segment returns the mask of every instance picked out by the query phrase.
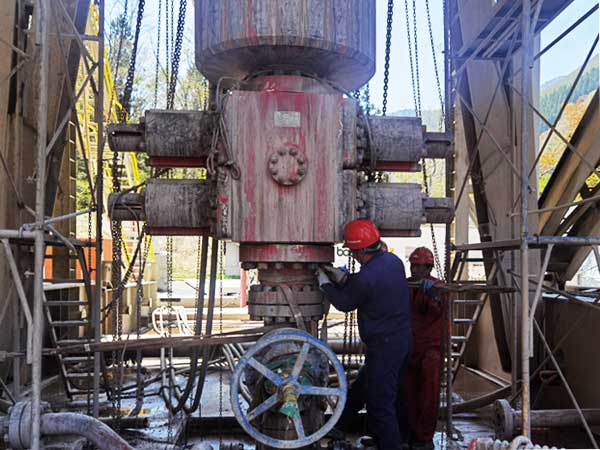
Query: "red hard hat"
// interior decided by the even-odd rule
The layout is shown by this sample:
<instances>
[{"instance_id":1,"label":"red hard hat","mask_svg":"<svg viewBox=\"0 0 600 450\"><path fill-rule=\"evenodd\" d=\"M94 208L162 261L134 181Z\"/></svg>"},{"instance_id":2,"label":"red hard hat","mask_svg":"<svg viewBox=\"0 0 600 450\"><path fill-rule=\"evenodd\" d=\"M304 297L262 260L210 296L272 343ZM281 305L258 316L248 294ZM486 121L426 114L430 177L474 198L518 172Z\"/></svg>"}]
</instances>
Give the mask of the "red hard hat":
<instances>
[{"instance_id":1,"label":"red hard hat","mask_svg":"<svg viewBox=\"0 0 600 450\"><path fill-rule=\"evenodd\" d=\"M419 247L412 252L409 258L409 263L417 265L429 265L434 266L434 257L432 251L425 247Z\"/></svg>"},{"instance_id":2,"label":"red hard hat","mask_svg":"<svg viewBox=\"0 0 600 450\"><path fill-rule=\"evenodd\" d=\"M375 224L368 220L361 219L350 222L346 225L344 231L344 246L352 250L357 250L365 248L377 243L380 239L380 233Z\"/></svg>"}]
</instances>

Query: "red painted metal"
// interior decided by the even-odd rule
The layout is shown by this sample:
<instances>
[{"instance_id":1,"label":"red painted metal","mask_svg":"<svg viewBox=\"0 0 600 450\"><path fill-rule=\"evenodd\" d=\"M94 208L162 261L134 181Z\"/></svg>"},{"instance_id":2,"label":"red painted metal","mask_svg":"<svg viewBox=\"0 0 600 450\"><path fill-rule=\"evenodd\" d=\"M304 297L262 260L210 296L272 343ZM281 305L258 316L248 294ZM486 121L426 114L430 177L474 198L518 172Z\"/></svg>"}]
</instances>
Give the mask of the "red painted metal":
<instances>
[{"instance_id":1,"label":"red painted metal","mask_svg":"<svg viewBox=\"0 0 600 450\"><path fill-rule=\"evenodd\" d=\"M379 171L396 172L416 172L420 171L420 167L419 163L407 162L380 161L379 161L378 159L374 168Z\"/></svg>"},{"instance_id":2,"label":"red painted metal","mask_svg":"<svg viewBox=\"0 0 600 450\"><path fill-rule=\"evenodd\" d=\"M255 91L271 92L275 91L280 92L317 93L326 94L335 94L340 93L330 86L315 78L303 76L285 75L287 76L275 75L265 75L252 80L249 83Z\"/></svg>"},{"instance_id":3,"label":"red painted metal","mask_svg":"<svg viewBox=\"0 0 600 450\"><path fill-rule=\"evenodd\" d=\"M286 262L309 263L326 263L334 260L334 248L330 245L309 245L287 244L252 244L242 243L240 247L239 259L243 262Z\"/></svg>"},{"instance_id":4,"label":"red painted metal","mask_svg":"<svg viewBox=\"0 0 600 450\"><path fill-rule=\"evenodd\" d=\"M242 269L241 271L240 278L240 307L245 307L247 306L248 298L248 282L247 271Z\"/></svg>"},{"instance_id":5,"label":"red painted metal","mask_svg":"<svg viewBox=\"0 0 600 450\"><path fill-rule=\"evenodd\" d=\"M229 131L231 156L241 168L242 176L240 181L221 186L217 218L221 235L235 241L247 243L334 243L340 239L340 219L341 191L339 174L342 166L343 144L343 127L341 118L345 99L342 94L302 93L276 89L296 88L302 84L298 77L272 76L255 82L273 88L268 91L234 91L228 98L225 107L226 123ZM304 160L304 178L294 185L284 185L295 174L288 171L279 183L277 179L281 174L272 171L278 168L268 162L275 158L287 158L288 150ZM292 171L299 169L294 165Z\"/></svg>"}]
</instances>

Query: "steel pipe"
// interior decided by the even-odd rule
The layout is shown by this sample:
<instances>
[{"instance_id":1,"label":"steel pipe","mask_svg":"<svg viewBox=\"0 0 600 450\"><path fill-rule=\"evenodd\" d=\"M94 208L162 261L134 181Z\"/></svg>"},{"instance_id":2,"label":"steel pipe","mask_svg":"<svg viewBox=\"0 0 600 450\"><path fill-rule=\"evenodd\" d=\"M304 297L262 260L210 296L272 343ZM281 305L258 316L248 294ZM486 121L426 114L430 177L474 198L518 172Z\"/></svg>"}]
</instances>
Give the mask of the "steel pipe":
<instances>
[{"instance_id":1,"label":"steel pipe","mask_svg":"<svg viewBox=\"0 0 600 450\"><path fill-rule=\"evenodd\" d=\"M574 409L551 409L547 410L534 410L530 411L530 419L531 427L579 427L581 424L581 418L578 411ZM522 419L522 412L519 410L514 410L506 399L498 400L494 403L494 427L496 432L496 436L501 439L511 439L519 429L519 424ZM600 425L600 409L582 409L581 412L590 425Z\"/></svg>"},{"instance_id":2,"label":"steel pipe","mask_svg":"<svg viewBox=\"0 0 600 450\"><path fill-rule=\"evenodd\" d=\"M33 323L33 320L27 299L26 293L21 280L13 253L9 243L7 239L2 239L2 243L4 247L6 257L17 292L26 321L27 325L27 334L26 357L27 364L32 364Z\"/></svg>"},{"instance_id":3,"label":"steel pipe","mask_svg":"<svg viewBox=\"0 0 600 450\"><path fill-rule=\"evenodd\" d=\"M39 426L40 436L51 436L74 435L85 437L101 450L136 450L131 446L107 425L93 417L76 413L45 413L40 416L38 424ZM19 402L11 408L9 416L0 421L0 427L10 448L17 449L28 449L33 447L33 440L32 430L35 418L31 415L34 405L41 411L49 409L49 404L41 402L36 405L31 402Z\"/></svg>"},{"instance_id":4,"label":"steel pipe","mask_svg":"<svg viewBox=\"0 0 600 450\"><path fill-rule=\"evenodd\" d=\"M136 450L130 445L107 425L100 421L92 417L81 414L73 413L49 413L43 415L41 419L41 434L46 436L57 435L78 435L86 438L101 450Z\"/></svg>"},{"instance_id":5,"label":"steel pipe","mask_svg":"<svg viewBox=\"0 0 600 450\"><path fill-rule=\"evenodd\" d=\"M44 330L43 303L43 271L45 252L45 239L43 226L45 217L46 163L47 128L49 51L48 38L49 14L47 0L38 0L35 7L36 21L38 28L36 34L36 45L40 49L39 78L39 95L37 115L37 154L36 177L35 218L39 228L34 232L35 240L34 273L32 364L32 396L31 419L31 450L40 450L41 381L42 377L42 353Z\"/></svg>"},{"instance_id":6,"label":"steel pipe","mask_svg":"<svg viewBox=\"0 0 600 450\"><path fill-rule=\"evenodd\" d=\"M523 0L521 16L522 55L521 64L521 88L523 92L521 104L521 134L520 139L521 165L520 169L521 187L520 267L522 281L521 286L520 311L521 327L521 374L522 392L521 396L522 406L522 431L524 436L528 438L531 436L529 412L530 408L530 374L529 345L530 335L529 274L529 253L528 249L529 241L528 217L529 185L529 110L528 106L532 60L530 55L531 45L530 38L531 18L531 0Z\"/></svg>"}]
</instances>

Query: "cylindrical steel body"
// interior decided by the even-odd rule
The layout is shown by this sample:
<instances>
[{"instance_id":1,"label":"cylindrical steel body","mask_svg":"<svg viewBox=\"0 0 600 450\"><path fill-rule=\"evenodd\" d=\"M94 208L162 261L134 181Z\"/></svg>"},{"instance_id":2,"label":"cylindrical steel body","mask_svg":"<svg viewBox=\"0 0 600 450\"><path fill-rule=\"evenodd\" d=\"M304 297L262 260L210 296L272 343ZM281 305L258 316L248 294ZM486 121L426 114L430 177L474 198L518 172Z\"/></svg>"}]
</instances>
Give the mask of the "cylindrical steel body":
<instances>
[{"instance_id":1,"label":"cylindrical steel body","mask_svg":"<svg viewBox=\"0 0 600 450\"><path fill-rule=\"evenodd\" d=\"M169 234L173 235L180 234L204 234L209 232L213 208L211 208L212 198L212 191L209 184L200 180L150 179L147 184L147 188L145 192L145 212L149 234Z\"/></svg>"},{"instance_id":2,"label":"cylindrical steel body","mask_svg":"<svg viewBox=\"0 0 600 450\"><path fill-rule=\"evenodd\" d=\"M256 0L249 2L245 0L196 0L196 27L195 31L197 68L210 80L216 82L223 77L242 79L252 74L272 70L280 70L313 74L341 86L347 90L357 89L371 78L375 70L375 0Z\"/></svg>"},{"instance_id":3,"label":"cylindrical steel body","mask_svg":"<svg viewBox=\"0 0 600 450\"><path fill-rule=\"evenodd\" d=\"M365 205L362 216L371 220L377 225L383 235L400 236L420 236L420 226L425 222L425 213L423 205L424 195L421 190L421 186L417 184L381 183L368 183L362 187L361 191Z\"/></svg>"},{"instance_id":4,"label":"cylindrical steel body","mask_svg":"<svg viewBox=\"0 0 600 450\"><path fill-rule=\"evenodd\" d=\"M372 139L371 145L376 154L377 167L383 170L393 170L394 163L418 162L425 156L424 131L422 123L420 118L412 117L378 116L369 117Z\"/></svg>"}]
</instances>

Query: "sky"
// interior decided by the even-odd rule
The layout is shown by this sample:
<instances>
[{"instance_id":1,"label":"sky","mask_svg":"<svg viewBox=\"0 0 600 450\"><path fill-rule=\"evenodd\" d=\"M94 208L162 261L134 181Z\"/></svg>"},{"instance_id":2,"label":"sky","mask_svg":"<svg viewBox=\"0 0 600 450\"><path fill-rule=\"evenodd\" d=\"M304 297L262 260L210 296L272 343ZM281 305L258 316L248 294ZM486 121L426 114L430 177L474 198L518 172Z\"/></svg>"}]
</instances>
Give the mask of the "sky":
<instances>
[{"instance_id":1,"label":"sky","mask_svg":"<svg viewBox=\"0 0 600 450\"><path fill-rule=\"evenodd\" d=\"M393 18L388 99L388 112L392 112L404 109L413 109L413 102L407 36L405 3L408 3L410 20L412 21L412 1L395 0ZM599 29L599 16L597 10L571 34L542 57L541 62L541 85L549 80L569 73L582 64ZM425 0L417 0L418 56L421 86L422 109L439 109L440 105L437 93L435 74L425 6ZM383 93L383 81L387 10L387 0L376 0L377 44L376 73L370 83L371 101L376 107L381 108ZM146 67L153 74L157 32L156 26L159 1L163 3L163 18L165 0L146 0L145 15L143 23L139 64ZM570 6L541 33L540 40L542 48L551 41L593 6L598 0L574 0ZM443 90L443 25L442 0L429 0L433 42ZM193 55L193 0L188 0L182 69L192 62ZM107 22L121 12L124 0L106 0ZM137 4L136 0L128 0L131 5Z\"/></svg>"}]
</instances>

